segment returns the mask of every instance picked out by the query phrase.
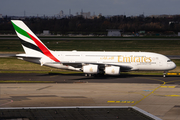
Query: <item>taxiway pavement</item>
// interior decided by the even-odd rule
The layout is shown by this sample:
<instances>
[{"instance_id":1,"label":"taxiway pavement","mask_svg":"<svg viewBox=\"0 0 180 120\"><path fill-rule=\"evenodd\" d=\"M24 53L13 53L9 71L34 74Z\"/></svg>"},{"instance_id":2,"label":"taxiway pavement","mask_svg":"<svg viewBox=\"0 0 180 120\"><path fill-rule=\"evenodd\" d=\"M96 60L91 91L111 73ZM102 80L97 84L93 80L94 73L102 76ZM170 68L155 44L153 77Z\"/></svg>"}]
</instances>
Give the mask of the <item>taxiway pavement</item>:
<instances>
[{"instance_id":1,"label":"taxiway pavement","mask_svg":"<svg viewBox=\"0 0 180 120\"><path fill-rule=\"evenodd\" d=\"M70 75L60 74L4 74L0 73L0 81L51 81L54 83L7 83L9 84L1 83L0 86L0 107L42 107L65 106L135 106L140 108L162 119L167 120L167 119L176 120L180 119L179 110L180 112L180 77L176 76L171 76L164 78L161 76L131 75L114 76L92 77L86 77L81 74L72 74Z\"/></svg>"}]
</instances>

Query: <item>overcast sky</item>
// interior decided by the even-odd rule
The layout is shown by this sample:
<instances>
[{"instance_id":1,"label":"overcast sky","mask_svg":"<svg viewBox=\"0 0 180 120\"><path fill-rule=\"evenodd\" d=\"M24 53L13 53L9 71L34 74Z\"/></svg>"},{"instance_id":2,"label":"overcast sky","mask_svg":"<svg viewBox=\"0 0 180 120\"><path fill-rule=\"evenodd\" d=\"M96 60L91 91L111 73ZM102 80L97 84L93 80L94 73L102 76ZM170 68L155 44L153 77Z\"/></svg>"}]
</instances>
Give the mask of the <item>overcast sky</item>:
<instances>
[{"instance_id":1,"label":"overcast sky","mask_svg":"<svg viewBox=\"0 0 180 120\"><path fill-rule=\"evenodd\" d=\"M71 9L71 14L75 15L77 11L78 12L81 12L81 9L83 9L83 12L91 12L92 16L94 12L96 16L97 15L102 12L102 15L124 15L131 16L131 15L135 16L144 13L145 16L150 15L154 15L167 14L169 15L180 14L180 0L0 0L0 14L5 15L23 16L25 10L26 16L37 16L37 14L40 16L46 15L49 16L57 15L62 9L65 12L63 13L69 15L69 9Z\"/></svg>"}]
</instances>

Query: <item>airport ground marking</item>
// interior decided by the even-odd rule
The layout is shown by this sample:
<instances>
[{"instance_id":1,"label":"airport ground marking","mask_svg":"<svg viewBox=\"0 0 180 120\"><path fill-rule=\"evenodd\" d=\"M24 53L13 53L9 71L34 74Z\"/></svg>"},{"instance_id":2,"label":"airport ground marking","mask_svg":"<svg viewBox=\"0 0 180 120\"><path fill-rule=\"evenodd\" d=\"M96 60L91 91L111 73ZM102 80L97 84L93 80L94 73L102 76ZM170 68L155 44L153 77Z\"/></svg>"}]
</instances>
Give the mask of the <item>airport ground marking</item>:
<instances>
[{"instance_id":1,"label":"airport ground marking","mask_svg":"<svg viewBox=\"0 0 180 120\"><path fill-rule=\"evenodd\" d=\"M171 97L180 97L180 95L166 95L164 96Z\"/></svg>"},{"instance_id":2,"label":"airport ground marking","mask_svg":"<svg viewBox=\"0 0 180 120\"><path fill-rule=\"evenodd\" d=\"M173 97L180 97L180 95L158 95L160 96ZM161 88L175 88L177 86L161 86ZM170 83L180 81L180 80L172 80L174 81L169 81L165 83Z\"/></svg>"},{"instance_id":3,"label":"airport ground marking","mask_svg":"<svg viewBox=\"0 0 180 120\"><path fill-rule=\"evenodd\" d=\"M145 96L141 99L140 100L135 102L136 103L131 106L133 106L137 105L137 104L149 96L149 95L154 94L154 92L158 89L163 87L161 86L163 86L168 83L180 81L180 80L178 80L170 81L166 82L162 80L156 79L144 78L147 79L158 81L163 82L163 84L162 84L153 90L152 92ZM180 95L166 95L164 96L176 97L180 97ZM173 86L174 87L170 86L172 87L166 87L169 88L176 88Z\"/></svg>"},{"instance_id":4,"label":"airport ground marking","mask_svg":"<svg viewBox=\"0 0 180 120\"><path fill-rule=\"evenodd\" d=\"M179 75L180 73L179 74L177 73L167 73L167 75Z\"/></svg>"},{"instance_id":5,"label":"airport ground marking","mask_svg":"<svg viewBox=\"0 0 180 120\"><path fill-rule=\"evenodd\" d=\"M164 97L180 97L180 95L165 95L155 94L153 95Z\"/></svg>"},{"instance_id":6,"label":"airport ground marking","mask_svg":"<svg viewBox=\"0 0 180 120\"><path fill-rule=\"evenodd\" d=\"M126 103L130 104L136 102L134 101L129 101L131 100L125 101L127 100L121 100L119 101L107 101L107 103Z\"/></svg>"},{"instance_id":7,"label":"airport ground marking","mask_svg":"<svg viewBox=\"0 0 180 120\"><path fill-rule=\"evenodd\" d=\"M107 101L107 103L135 103L135 101L131 100L122 100L118 101ZM133 94L131 93L135 94L138 94L143 96L144 98L145 96L145 95L141 93L135 92L130 93ZM127 93L127 92L126 91L126 93Z\"/></svg>"},{"instance_id":8,"label":"airport ground marking","mask_svg":"<svg viewBox=\"0 0 180 120\"><path fill-rule=\"evenodd\" d=\"M167 75L178 75L176 76L180 75L180 73L167 73Z\"/></svg>"},{"instance_id":9,"label":"airport ground marking","mask_svg":"<svg viewBox=\"0 0 180 120\"><path fill-rule=\"evenodd\" d=\"M144 90L142 91L148 92L152 92L154 90Z\"/></svg>"},{"instance_id":10,"label":"airport ground marking","mask_svg":"<svg viewBox=\"0 0 180 120\"><path fill-rule=\"evenodd\" d=\"M180 81L180 80L172 80L174 81L169 81L165 83L170 83Z\"/></svg>"},{"instance_id":11,"label":"airport ground marking","mask_svg":"<svg viewBox=\"0 0 180 120\"><path fill-rule=\"evenodd\" d=\"M175 88L177 86L161 86L161 88Z\"/></svg>"},{"instance_id":12,"label":"airport ground marking","mask_svg":"<svg viewBox=\"0 0 180 120\"><path fill-rule=\"evenodd\" d=\"M109 103L115 103L117 101L106 101Z\"/></svg>"},{"instance_id":13,"label":"airport ground marking","mask_svg":"<svg viewBox=\"0 0 180 120\"><path fill-rule=\"evenodd\" d=\"M132 106L135 106L136 105L143 100L152 94L154 94L154 92L160 88L174 88L177 86L163 86L168 83L180 81L180 80L177 80L165 82L165 81L157 79L144 78L142 79L147 79L161 82L164 84L161 84L156 88L152 90L148 90L148 92L151 92L147 95L142 95L144 94L134 92L134 93L139 94L143 96L143 98L138 101L135 102L135 101L129 103L134 103ZM119 101L106 101L109 103L128 103L130 102L128 101L121 101L123 102ZM180 95L164 95L162 96L176 97L180 97ZM145 92L147 92L146 90Z\"/></svg>"},{"instance_id":14,"label":"airport ground marking","mask_svg":"<svg viewBox=\"0 0 180 120\"><path fill-rule=\"evenodd\" d=\"M0 99L1 100L9 100L11 101L3 104L0 104L0 106L3 106L11 103L14 102L13 100L9 99Z\"/></svg>"},{"instance_id":15,"label":"airport ground marking","mask_svg":"<svg viewBox=\"0 0 180 120\"><path fill-rule=\"evenodd\" d=\"M156 88L151 92L147 95L143 97L143 98L138 101L137 101L131 106L135 106L136 105L143 100L152 94L158 89L162 87L161 86L165 85L167 83L165 81L156 79L149 79L152 80L163 82L163 84L162 84ZM148 79L150 78L146 78L144 79Z\"/></svg>"}]
</instances>

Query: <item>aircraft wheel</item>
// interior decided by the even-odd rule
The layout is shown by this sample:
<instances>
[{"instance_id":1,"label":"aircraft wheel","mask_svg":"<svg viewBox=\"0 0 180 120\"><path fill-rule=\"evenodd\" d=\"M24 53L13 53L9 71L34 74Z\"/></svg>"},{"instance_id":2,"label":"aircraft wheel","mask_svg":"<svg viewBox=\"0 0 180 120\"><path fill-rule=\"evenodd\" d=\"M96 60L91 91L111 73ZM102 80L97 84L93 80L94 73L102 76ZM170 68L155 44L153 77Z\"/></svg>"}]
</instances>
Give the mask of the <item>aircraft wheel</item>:
<instances>
[{"instance_id":1,"label":"aircraft wheel","mask_svg":"<svg viewBox=\"0 0 180 120\"><path fill-rule=\"evenodd\" d=\"M93 75L91 74L85 74L86 77L91 77Z\"/></svg>"},{"instance_id":2,"label":"aircraft wheel","mask_svg":"<svg viewBox=\"0 0 180 120\"><path fill-rule=\"evenodd\" d=\"M163 76L165 79L167 71L164 71Z\"/></svg>"},{"instance_id":3,"label":"aircraft wheel","mask_svg":"<svg viewBox=\"0 0 180 120\"><path fill-rule=\"evenodd\" d=\"M163 75L164 79L166 76L164 73Z\"/></svg>"}]
</instances>

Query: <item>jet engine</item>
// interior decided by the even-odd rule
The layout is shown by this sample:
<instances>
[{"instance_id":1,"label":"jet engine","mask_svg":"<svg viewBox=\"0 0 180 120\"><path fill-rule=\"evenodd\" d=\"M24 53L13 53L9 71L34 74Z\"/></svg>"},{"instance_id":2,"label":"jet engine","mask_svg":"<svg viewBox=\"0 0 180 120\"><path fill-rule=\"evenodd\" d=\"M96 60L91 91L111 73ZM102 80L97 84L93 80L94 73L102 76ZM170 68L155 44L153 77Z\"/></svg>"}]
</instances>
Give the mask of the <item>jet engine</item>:
<instances>
[{"instance_id":1,"label":"jet engine","mask_svg":"<svg viewBox=\"0 0 180 120\"><path fill-rule=\"evenodd\" d=\"M99 72L98 65L87 65L83 66L83 71L84 73L93 74L98 74Z\"/></svg>"},{"instance_id":2,"label":"jet engine","mask_svg":"<svg viewBox=\"0 0 180 120\"><path fill-rule=\"evenodd\" d=\"M105 73L109 75L120 75L120 67L114 66L108 66L106 67L105 68Z\"/></svg>"}]
</instances>

